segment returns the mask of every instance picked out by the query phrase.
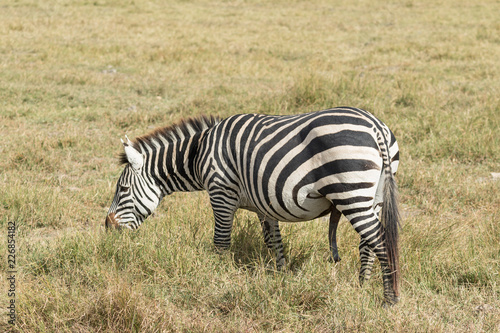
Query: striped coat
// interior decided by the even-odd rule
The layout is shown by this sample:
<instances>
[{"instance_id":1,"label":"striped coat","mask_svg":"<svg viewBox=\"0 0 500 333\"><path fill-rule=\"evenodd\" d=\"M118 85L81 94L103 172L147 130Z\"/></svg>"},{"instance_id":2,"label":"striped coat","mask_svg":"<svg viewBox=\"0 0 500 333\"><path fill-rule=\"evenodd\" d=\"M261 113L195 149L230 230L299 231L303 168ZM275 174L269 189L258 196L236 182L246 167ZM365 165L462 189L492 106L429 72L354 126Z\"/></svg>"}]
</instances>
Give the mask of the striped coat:
<instances>
[{"instance_id":1,"label":"striped coat","mask_svg":"<svg viewBox=\"0 0 500 333\"><path fill-rule=\"evenodd\" d=\"M106 226L137 228L147 216L151 214L164 196L176 191L207 190L215 219L214 243L219 248L229 247L234 214L239 207L256 212L261 222L266 244L276 251L277 266L282 267L285 263L278 221L294 222L310 220L330 214L329 240L334 260L339 261L335 237L336 228L341 215L347 218L361 237L360 246L361 265L360 282L370 278L374 257L378 258L382 266L385 300L390 304L396 303L399 295L398 231L397 190L393 175L397 171L399 160L399 149L393 134L386 125L364 110L346 107L292 116L269 116L253 114L235 115L223 120L204 117L190 119L175 125L157 130L132 142L127 139L121 159L126 166L118 182L114 200L106 220Z\"/></svg>"}]
</instances>

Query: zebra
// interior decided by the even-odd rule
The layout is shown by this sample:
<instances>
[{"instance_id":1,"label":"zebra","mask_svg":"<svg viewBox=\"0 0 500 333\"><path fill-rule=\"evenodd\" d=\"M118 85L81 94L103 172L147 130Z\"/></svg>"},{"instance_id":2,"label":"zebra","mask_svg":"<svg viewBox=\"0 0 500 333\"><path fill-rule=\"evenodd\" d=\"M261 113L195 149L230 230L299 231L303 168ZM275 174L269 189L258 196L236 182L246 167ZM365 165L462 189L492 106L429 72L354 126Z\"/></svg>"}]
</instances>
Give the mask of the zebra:
<instances>
[{"instance_id":1,"label":"zebra","mask_svg":"<svg viewBox=\"0 0 500 333\"><path fill-rule=\"evenodd\" d=\"M359 275L360 285L370 278L376 257L381 265L385 304L390 305L399 302L399 238L400 218L398 210L398 191L394 176L399 164L399 148L394 135L387 126L367 111L351 107L340 107L298 115L276 116L256 114L241 114L222 119L210 115L185 119L173 125L158 129L133 141L127 138L122 141L124 150L118 159L125 167L117 182L116 191L105 222L106 229L122 228L137 229L146 218L153 213L163 197L178 191L207 190L215 221L213 244L219 249L227 249L230 245L234 213L240 208L256 212L261 224L264 240L268 248L274 251L277 268L285 267L286 263L278 221L295 222L311 220L330 214L328 239L332 257L336 261L340 260L337 249L336 232L340 217L344 215L361 237L359 247L361 265Z\"/></svg>"}]
</instances>

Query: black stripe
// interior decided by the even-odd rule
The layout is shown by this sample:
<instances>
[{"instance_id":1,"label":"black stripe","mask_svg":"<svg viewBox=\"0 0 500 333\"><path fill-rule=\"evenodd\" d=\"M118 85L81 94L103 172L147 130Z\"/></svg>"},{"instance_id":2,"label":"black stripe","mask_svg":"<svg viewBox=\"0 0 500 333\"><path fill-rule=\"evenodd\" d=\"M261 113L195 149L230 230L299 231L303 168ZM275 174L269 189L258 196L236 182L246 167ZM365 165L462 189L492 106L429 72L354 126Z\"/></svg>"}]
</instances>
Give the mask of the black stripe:
<instances>
[{"instance_id":1,"label":"black stripe","mask_svg":"<svg viewBox=\"0 0 500 333\"><path fill-rule=\"evenodd\" d=\"M346 206L356 204L362 202L367 202L373 200L373 197L357 196L355 197L353 197L345 199L334 199L333 201L335 206ZM348 214L343 214L346 215L350 215ZM344 213L343 210L342 213Z\"/></svg>"}]
</instances>

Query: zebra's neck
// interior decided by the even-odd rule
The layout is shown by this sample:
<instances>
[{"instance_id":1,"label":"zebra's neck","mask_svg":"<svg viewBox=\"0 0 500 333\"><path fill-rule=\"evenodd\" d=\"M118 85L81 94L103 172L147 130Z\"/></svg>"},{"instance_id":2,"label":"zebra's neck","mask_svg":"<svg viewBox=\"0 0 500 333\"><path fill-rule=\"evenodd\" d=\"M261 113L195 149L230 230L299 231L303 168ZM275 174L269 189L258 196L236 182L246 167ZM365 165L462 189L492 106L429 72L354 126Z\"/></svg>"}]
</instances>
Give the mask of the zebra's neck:
<instances>
[{"instance_id":1,"label":"zebra's neck","mask_svg":"<svg viewBox=\"0 0 500 333\"><path fill-rule=\"evenodd\" d=\"M194 171L194 157L197 153L200 134L196 133L194 136L169 143L159 149L156 153L150 156L157 157L151 161L150 174L159 185L164 195L179 191L186 192L201 190L202 188L198 177Z\"/></svg>"},{"instance_id":2,"label":"zebra's neck","mask_svg":"<svg viewBox=\"0 0 500 333\"><path fill-rule=\"evenodd\" d=\"M148 176L160 187L163 195L167 195L173 192L182 191L184 192L202 190L202 184L196 171L196 159L198 152L200 141L206 131L217 123L219 119L211 117L201 117L184 120L180 123L167 127L158 129L146 136L137 138L134 144L145 156L144 172Z\"/></svg>"}]
</instances>

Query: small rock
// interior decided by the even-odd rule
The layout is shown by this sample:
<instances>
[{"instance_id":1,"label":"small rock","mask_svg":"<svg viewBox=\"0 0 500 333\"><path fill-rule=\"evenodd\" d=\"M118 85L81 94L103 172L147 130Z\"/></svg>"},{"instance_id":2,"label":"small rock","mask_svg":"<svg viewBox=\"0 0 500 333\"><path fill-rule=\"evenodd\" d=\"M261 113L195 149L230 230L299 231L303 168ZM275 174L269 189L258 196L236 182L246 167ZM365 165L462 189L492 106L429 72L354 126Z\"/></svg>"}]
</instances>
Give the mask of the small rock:
<instances>
[{"instance_id":1,"label":"small rock","mask_svg":"<svg viewBox=\"0 0 500 333\"><path fill-rule=\"evenodd\" d=\"M491 172L491 175L494 180L500 180L500 173L496 172Z\"/></svg>"},{"instance_id":2,"label":"small rock","mask_svg":"<svg viewBox=\"0 0 500 333\"><path fill-rule=\"evenodd\" d=\"M108 64L107 69L103 70L102 73L107 74L113 74L117 73L117 70L115 69L110 65L109 66Z\"/></svg>"},{"instance_id":3,"label":"small rock","mask_svg":"<svg viewBox=\"0 0 500 333\"><path fill-rule=\"evenodd\" d=\"M475 309L476 312L488 312L492 310L493 310L493 306L492 306L488 304L484 304L477 306Z\"/></svg>"}]
</instances>

